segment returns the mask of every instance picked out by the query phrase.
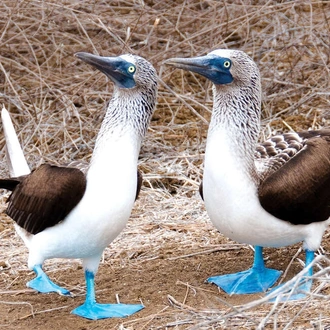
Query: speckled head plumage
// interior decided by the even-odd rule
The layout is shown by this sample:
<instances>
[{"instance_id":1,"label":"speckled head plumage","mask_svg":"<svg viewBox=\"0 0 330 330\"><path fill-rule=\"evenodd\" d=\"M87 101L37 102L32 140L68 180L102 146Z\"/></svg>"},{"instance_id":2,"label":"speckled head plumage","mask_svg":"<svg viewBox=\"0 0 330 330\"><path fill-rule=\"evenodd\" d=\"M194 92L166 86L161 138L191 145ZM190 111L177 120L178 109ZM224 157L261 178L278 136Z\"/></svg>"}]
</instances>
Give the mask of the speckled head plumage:
<instances>
[{"instance_id":1,"label":"speckled head plumage","mask_svg":"<svg viewBox=\"0 0 330 330\"><path fill-rule=\"evenodd\" d=\"M245 52L238 50L221 49L217 49L209 53L206 57L213 56L223 60L225 65L227 61L229 62L228 69L233 79L233 85L245 86L250 85L252 80L260 79L259 76L260 76L258 67L257 66L250 56L248 56ZM215 85L219 85L216 82L211 80Z\"/></svg>"},{"instance_id":2,"label":"speckled head plumage","mask_svg":"<svg viewBox=\"0 0 330 330\"><path fill-rule=\"evenodd\" d=\"M87 63L93 66L102 72L114 83L117 88L123 89L127 89L143 87L144 88L154 88L157 83L157 74L152 64L145 59L137 55L130 54L126 54L115 57L100 56L84 52L77 52L75 56Z\"/></svg>"},{"instance_id":3,"label":"speckled head plumage","mask_svg":"<svg viewBox=\"0 0 330 330\"><path fill-rule=\"evenodd\" d=\"M156 71L150 62L143 58L137 55L129 54L125 54L118 57L127 62L128 70L135 70L131 72L135 84L132 88L137 87L137 88L142 87L146 89L150 88L153 89L157 84L157 75Z\"/></svg>"},{"instance_id":4,"label":"speckled head plumage","mask_svg":"<svg viewBox=\"0 0 330 330\"><path fill-rule=\"evenodd\" d=\"M145 135L151 116L154 110L157 94L157 75L156 71L150 62L140 56L131 54L126 54L115 57L104 57L82 52L75 54L78 58L100 70L103 73L114 83L114 92L108 106L106 115L99 134L99 138L119 126L128 128L132 126L141 138ZM134 108L134 112L130 111Z\"/></svg>"},{"instance_id":5,"label":"speckled head plumage","mask_svg":"<svg viewBox=\"0 0 330 330\"><path fill-rule=\"evenodd\" d=\"M173 58L169 59L164 63L172 65L178 68L198 73L210 80L215 86L248 86L251 84L251 80L259 80L259 69L251 58L245 53L239 50L217 49L204 56L189 58Z\"/></svg>"},{"instance_id":6,"label":"speckled head plumage","mask_svg":"<svg viewBox=\"0 0 330 330\"><path fill-rule=\"evenodd\" d=\"M236 105L227 107L227 111L235 111L237 116L240 116L240 110L248 109L248 116L255 117L256 114L259 119L260 113L261 93L260 76L259 69L253 60L245 53L239 50L217 49L204 56L189 58L171 58L164 63L175 66L175 67L197 73L207 78L213 83L214 95L214 118L218 118L217 111L223 108L221 105L231 103Z\"/></svg>"}]
</instances>

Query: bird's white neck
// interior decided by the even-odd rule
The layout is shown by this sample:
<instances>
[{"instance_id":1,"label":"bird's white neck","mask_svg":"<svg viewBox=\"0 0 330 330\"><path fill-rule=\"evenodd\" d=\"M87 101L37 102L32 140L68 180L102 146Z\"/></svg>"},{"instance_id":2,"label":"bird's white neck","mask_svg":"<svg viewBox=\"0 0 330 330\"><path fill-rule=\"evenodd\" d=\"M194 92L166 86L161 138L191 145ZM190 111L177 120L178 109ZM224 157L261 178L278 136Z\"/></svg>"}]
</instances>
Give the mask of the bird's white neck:
<instances>
[{"instance_id":1,"label":"bird's white neck","mask_svg":"<svg viewBox=\"0 0 330 330\"><path fill-rule=\"evenodd\" d=\"M260 110L261 106L260 95L260 89L256 88L256 92L253 88L224 86L213 86L214 103L212 116L208 134L207 147L206 154L226 154L225 158L221 159L221 164L233 162L239 164L240 170L249 176L255 177L254 151L258 140L260 129ZM220 165L218 170L220 172Z\"/></svg>"},{"instance_id":2,"label":"bird's white neck","mask_svg":"<svg viewBox=\"0 0 330 330\"><path fill-rule=\"evenodd\" d=\"M130 91L122 90L119 92L115 89L112 100L109 103L105 117L102 123L100 131L98 135L93 153L89 170L87 176L88 182L95 177L99 178L103 176L103 180L109 179L113 180L113 176L124 176L127 171L136 171L139 152L142 140L146 132L152 111L146 113L145 104L141 99L141 95L136 93L133 95Z\"/></svg>"},{"instance_id":3,"label":"bird's white neck","mask_svg":"<svg viewBox=\"0 0 330 330\"><path fill-rule=\"evenodd\" d=\"M128 219L135 200L137 185L137 165L140 146L150 118L152 110L148 116L142 110L138 108L139 103L132 105L132 99L128 97L114 98L111 101L109 105L96 142L88 172L86 176L87 180L86 190L82 200L70 215L70 222L71 226L85 226L86 238L92 227L94 237L98 237L94 243L97 249L101 247L102 249L116 237L124 227Z\"/></svg>"},{"instance_id":4,"label":"bird's white neck","mask_svg":"<svg viewBox=\"0 0 330 330\"><path fill-rule=\"evenodd\" d=\"M90 169L95 167L114 166L119 163L119 158L123 161L128 158L137 163L138 156L142 140L145 136L155 103L148 99L148 93L141 93L127 89L115 89L111 100L109 103L106 114L101 126L96 142L91 162Z\"/></svg>"},{"instance_id":5,"label":"bird's white neck","mask_svg":"<svg viewBox=\"0 0 330 330\"><path fill-rule=\"evenodd\" d=\"M257 142L259 131L260 97L258 93L254 94L252 90L238 87L218 86L213 89L214 95L214 104L212 116L208 134L205 156L203 184L204 196L206 207L211 219L220 219L225 221L232 218L237 217L237 211L245 208L245 213L253 204L258 203L257 196L257 190L258 180L253 158L255 145ZM219 215L218 205L219 201L223 206ZM245 206L242 208L242 202Z\"/></svg>"},{"instance_id":6,"label":"bird's white neck","mask_svg":"<svg viewBox=\"0 0 330 330\"><path fill-rule=\"evenodd\" d=\"M91 178L91 174L94 173L98 176L105 175L104 179L109 176L111 172L115 172L117 176L125 172L126 167L133 167L135 172L136 170L138 158L142 138L136 132L129 129L129 127L117 127L117 128L102 134L101 138L98 139L93 154L87 177L89 179Z\"/></svg>"}]
</instances>

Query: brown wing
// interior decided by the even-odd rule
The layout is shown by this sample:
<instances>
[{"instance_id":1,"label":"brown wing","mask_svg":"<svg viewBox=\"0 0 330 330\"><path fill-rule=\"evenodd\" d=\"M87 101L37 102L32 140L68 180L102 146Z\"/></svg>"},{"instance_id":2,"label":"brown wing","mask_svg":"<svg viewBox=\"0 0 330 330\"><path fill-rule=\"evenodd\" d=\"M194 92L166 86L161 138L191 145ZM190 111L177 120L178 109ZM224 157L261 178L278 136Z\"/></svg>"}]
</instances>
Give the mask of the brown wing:
<instances>
[{"instance_id":1,"label":"brown wing","mask_svg":"<svg viewBox=\"0 0 330 330\"><path fill-rule=\"evenodd\" d=\"M309 139L305 142L305 146L293 157L289 160L276 171L268 176L261 184L259 188L259 196L261 204L268 212L280 219L296 224L305 224L327 220L330 215L330 135L310 137L314 135L308 135L300 135Z\"/></svg>"},{"instance_id":2,"label":"brown wing","mask_svg":"<svg viewBox=\"0 0 330 330\"><path fill-rule=\"evenodd\" d=\"M86 180L85 176L79 169L54 166L44 164L30 174L22 178L21 182L17 184L13 192L8 199L8 206L6 213L20 226L32 234L36 234L47 228L55 225L65 218L81 199L85 191L86 185Z\"/></svg>"},{"instance_id":3,"label":"brown wing","mask_svg":"<svg viewBox=\"0 0 330 330\"><path fill-rule=\"evenodd\" d=\"M204 200L203 189L203 181L201 181L199 188L199 192L202 199L203 200Z\"/></svg>"},{"instance_id":4,"label":"brown wing","mask_svg":"<svg viewBox=\"0 0 330 330\"><path fill-rule=\"evenodd\" d=\"M137 172L137 187L135 200L137 200L138 197L142 186L143 177L141 172L138 169Z\"/></svg>"},{"instance_id":5,"label":"brown wing","mask_svg":"<svg viewBox=\"0 0 330 330\"><path fill-rule=\"evenodd\" d=\"M298 133L292 132L285 133L280 135L276 135L257 145L255 152L255 161L259 178L262 181L270 175L278 170L290 160L303 149L307 141L313 137L330 136L330 129L321 129L323 130L311 131L303 131Z\"/></svg>"}]
</instances>

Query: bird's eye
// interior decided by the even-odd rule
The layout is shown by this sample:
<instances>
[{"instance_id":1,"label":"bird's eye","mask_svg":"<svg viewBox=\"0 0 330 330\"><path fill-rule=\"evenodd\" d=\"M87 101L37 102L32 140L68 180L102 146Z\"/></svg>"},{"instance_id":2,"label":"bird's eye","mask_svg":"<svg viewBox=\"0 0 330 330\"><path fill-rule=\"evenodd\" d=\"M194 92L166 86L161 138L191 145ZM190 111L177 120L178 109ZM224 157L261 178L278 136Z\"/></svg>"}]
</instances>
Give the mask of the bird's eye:
<instances>
[{"instance_id":1,"label":"bird's eye","mask_svg":"<svg viewBox=\"0 0 330 330\"><path fill-rule=\"evenodd\" d=\"M227 62L226 60L223 64L224 68L228 68L227 69L231 66L231 62L227 60Z\"/></svg>"},{"instance_id":2,"label":"bird's eye","mask_svg":"<svg viewBox=\"0 0 330 330\"><path fill-rule=\"evenodd\" d=\"M135 68L132 64L131 66L129 66L127 70L128 70L129 73L134 73L135 72Z\"/></svg>"}]
</instances>

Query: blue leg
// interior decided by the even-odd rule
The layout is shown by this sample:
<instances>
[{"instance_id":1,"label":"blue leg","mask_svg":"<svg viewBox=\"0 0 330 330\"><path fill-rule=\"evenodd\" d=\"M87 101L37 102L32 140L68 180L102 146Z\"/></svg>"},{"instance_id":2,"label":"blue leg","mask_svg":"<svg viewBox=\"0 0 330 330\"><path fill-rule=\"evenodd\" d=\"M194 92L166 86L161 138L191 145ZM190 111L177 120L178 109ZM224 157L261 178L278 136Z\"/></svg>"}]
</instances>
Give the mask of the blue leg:
<instances>
[{"instance_id":1,"label":"blue leg","mask_svg":"<svg viewBox=\"0 0 330 330\"><path fill-rule=\"evenodd\" d=\"M262 252L263 248L259 246L255 246L255 250L253 267L245 271L240 272L232 274L217 276L210 277L207 281L215 284L229 294L250 294L255 293L264 292L276 282L278 278L281 274L281 271L270 269L265 267Z\"/></svg>"},{"instance_id":2,"label":"blue leg","mask_svg":"<svg viewBox=\"0 0 330 330\"><path fill-rule=\"evenodd\" d=\"M44 293L56 292L60 294L61 295L70 295L69 291L59 286L52 282L44 272L41 265L35 265L33 269L37 276L32 280L27 283L27 287L29 287L39 292Z\"/></svg>"},{"instance_id":3,"label":"blue leg","mask_svg":"<svg viewBox=\"0 0 330 330\"><path fill-rule=\"evenodd\" d=\"M306 297L306 293L309 293L311 289L312 284L312 280L311 279L301 278L299 283L297 284L295 283L289 286L282 291L283 297L281 297L280 301L297 300L298 300L302 299ZM314 251L311 251L307 250L305 251L306 255L305 267L306 267L312 263L314 259ZM313 273L313 269L314 268L310 267L306 275L308 277L312 277ZM281 284L281 285L274 287L268 294L272 293L276 290L282 287L285 284ZM277 298L275 298L271 301L273 301Z\"/></svg>"},{"instance_id":4,"label":"blue leg","mask_svg":"<svg viewBox=\"0 0 330 330\"><path fill-rule=\"evenodd\" d=\"M120 317L125 317L133 314L144 308L143 305L137 304L138 305L116 304L101 304L97 303L95 297L94 278L94 274L86 269L85 274L87 290L86 297L84 304L74 309L72 313L85 318L94 320L107 318Z\"/></svg>"}]
</instances>

